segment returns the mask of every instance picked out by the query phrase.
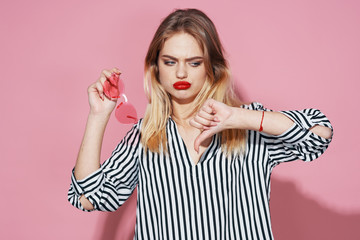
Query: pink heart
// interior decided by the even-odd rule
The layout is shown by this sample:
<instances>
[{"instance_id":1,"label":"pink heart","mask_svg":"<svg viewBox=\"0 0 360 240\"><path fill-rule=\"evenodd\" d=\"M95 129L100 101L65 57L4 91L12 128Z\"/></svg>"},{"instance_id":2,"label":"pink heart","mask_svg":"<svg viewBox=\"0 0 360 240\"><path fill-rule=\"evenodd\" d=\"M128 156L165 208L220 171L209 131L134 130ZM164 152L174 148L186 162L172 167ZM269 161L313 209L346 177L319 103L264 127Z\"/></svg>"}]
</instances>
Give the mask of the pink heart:
<instances>
[{"instance_id":1,"label":"pink heart","mask_svg":"<svg viewBox=\"0 0 360 240\"><path fill-rule=\"evenodd\" d=\"M118 121L122 123L127 124L135 123L138 121L137 117L137 113L133 105L127 102L121 102L117 107L115 113L115 115Z\"/></svg>"},{"instance_id":2,"label":"pink heart","mask_svg":"<svg viewBox=\"0 0 360 240\"><path fill-rule=\"evenodd\" d=\"M123 81L120 81L119 75L118 75L114 73L104 82L103 87L104 94L109 98L119 98L121 93L123 93L124 90L124 86Z\"/></svg>"}]
</instances>

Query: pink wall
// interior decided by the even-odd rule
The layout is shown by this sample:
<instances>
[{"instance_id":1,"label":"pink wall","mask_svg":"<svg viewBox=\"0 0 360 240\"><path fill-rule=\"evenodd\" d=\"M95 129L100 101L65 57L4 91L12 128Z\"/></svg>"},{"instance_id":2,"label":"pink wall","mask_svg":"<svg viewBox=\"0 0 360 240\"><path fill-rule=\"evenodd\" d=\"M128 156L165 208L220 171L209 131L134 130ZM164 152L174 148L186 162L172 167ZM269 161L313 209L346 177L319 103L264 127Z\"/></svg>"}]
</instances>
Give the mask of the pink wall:
<instances>
[{"instance_id":1,"label":"pink wall","mask_svg":"<svg viewBox=\"0 0 360 240\"><path fill-rule=\"evenodd\" d=\"M146 102L142 86L143 60L148 44L161 18L177 7L195 7L204 10L214 21L219 31L228 54L234 78L246 99L259 101L276 110L315 107L321 109L330 119L335 129L335 137L327 152L317 161L307 164L300 161L281 165L275 169L272 178L272 216L275 239L360 239L360 194L358 142L360 112L357 108L359 103L360 57L360 3L354 0L324 0L222 1L170 1L93 1L1 1L0 6L1 33L0 56L2 90L0 96L2 105L0 149L2 164L0 170L1 196L0 213L0 239L131 239L134 227L136 200L133 196L117 213L84 213L72 207L67 201L67 192L70 181L70 172L74 164L84 128L88 110L86 89L88 85L97 79L102 69L117 66L123 70L128 96L141 114L145 110ZM103 148L103 160L107 157L128 129L128 125L119 125L113 117L108 127Z\"/></svg>"}]
</instances>

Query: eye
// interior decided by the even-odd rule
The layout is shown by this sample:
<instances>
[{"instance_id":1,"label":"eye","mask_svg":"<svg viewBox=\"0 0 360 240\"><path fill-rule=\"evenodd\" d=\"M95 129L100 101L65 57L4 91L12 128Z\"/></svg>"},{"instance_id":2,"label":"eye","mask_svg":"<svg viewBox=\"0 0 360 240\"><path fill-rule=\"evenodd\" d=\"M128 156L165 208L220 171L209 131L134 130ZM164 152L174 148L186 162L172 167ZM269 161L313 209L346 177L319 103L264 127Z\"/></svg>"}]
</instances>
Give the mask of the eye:
<instances>
[{"instance_id":1,"label":"eye","mask_svg":"<svg viewBox=\"0 0 360 240\"><path fill-rule=\"evenodd\" d=\"M175 64L176 62L171 60L164 60L164 64L170 66L176 65Z\"/></svg>"},{"instance_id":2,"label":"eye","mask_svg":"<svg viewBox=\"0 0 360 240\"><path fill-rule=\"evenodd\" d=\"M196 67L200 66L202 62L198 61L196 62L190 62L190 64L192 67Z\"/></svg>"}]
</instances>

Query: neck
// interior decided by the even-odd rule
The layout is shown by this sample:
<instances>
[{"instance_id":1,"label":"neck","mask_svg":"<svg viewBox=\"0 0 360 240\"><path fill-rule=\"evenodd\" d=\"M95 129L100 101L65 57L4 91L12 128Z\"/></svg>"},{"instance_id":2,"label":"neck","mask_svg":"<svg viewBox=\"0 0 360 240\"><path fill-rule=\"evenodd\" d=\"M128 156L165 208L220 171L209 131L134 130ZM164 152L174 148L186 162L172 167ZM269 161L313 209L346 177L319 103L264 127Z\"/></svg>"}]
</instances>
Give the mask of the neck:
<instances>
[{"instance_id":1,"label":"neck","mask_svg":"<svg viewBox=\"0 0 360 240\"><path fill-rule=\"evenodd\" d=\"M190 126L189 124L189 120L194 116L192 115L189 116L189 115L192 111L192 101L188 102L183 102L181 103L176 101L172 101L172 117L176 123L181 125L185 127L186 126Z\"/></svg>"}]
</instances>

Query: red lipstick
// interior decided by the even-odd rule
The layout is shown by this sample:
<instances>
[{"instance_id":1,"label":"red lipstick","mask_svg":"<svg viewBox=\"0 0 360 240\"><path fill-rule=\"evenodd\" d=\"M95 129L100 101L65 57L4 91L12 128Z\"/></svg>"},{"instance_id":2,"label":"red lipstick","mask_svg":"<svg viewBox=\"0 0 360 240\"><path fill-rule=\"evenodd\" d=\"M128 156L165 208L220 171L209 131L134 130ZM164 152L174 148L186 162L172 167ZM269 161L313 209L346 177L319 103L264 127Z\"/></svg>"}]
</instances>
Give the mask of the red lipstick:
<instances>
[{"instance_id":1,"label":"red lipstick","mask_svg":"<svg viewBox=\"0 0 360 240\"><path fill-rule=\"evenodd\" d=\"M185 90L189 88L190 88L191 84L189 82L183 81L179 81L175 83L174 82L173 86L175 89L180 90Z\"/></svg>"}]
</instances>

